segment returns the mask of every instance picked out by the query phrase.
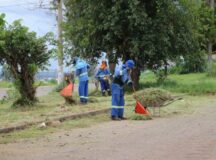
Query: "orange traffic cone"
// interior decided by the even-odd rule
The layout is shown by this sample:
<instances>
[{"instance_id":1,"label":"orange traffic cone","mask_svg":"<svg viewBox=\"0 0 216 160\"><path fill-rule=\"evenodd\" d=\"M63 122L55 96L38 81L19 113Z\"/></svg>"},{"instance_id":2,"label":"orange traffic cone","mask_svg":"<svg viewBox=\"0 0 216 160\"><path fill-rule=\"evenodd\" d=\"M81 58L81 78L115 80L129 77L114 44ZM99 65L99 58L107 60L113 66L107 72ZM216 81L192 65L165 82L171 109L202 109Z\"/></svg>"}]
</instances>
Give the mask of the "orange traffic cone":
<instances>
[{"instance_id":1,"label":"orange traffic cone","mask_svg":"<svg viewBox=\"0 0 216 160\"><path fill-rule=\"evenodd\" d=\"M135 113L141 114L148 115L149 115L149 113L142 104L138 101L136 102Z\"/></svg>"},{"instance_id":2,"label":"orange traffic cone","mask_svg":"<svg viewBox=\"0 0 216 160\"><path fill-rule=\"evenodd\" d=\"M73 83L70 83L69 85L64 88L60 91L60 95L64 97L71 97L72 95L73 87L74 87Z\"/></svg>"}]
</instances>

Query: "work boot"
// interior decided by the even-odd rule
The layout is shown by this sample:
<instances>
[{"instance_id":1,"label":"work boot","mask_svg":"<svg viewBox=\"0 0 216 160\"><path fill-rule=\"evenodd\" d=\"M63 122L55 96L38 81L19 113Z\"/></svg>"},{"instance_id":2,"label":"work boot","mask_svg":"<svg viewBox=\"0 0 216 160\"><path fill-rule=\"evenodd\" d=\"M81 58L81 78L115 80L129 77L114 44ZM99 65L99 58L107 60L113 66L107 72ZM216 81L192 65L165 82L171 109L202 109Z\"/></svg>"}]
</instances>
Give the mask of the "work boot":
<instances>
[{"instance_id":1,"label":"work boot","mask_svg":"<svg viewBox=\"0 0 216 160\"><path fill-rule=\"evenodd\" d=\"M118 117L122 120L127 120L127 118L123 117Z\"/></svg>"},{"instance_id":2,"label":"work boot","mask_svg":"<svg viewBox=\"0 0 216 160\"><path fill-rule=\"evenodd\" d=\"M111 96L111 91L108 91L108 95Z\"/></svg>"},{"instance_id":3,"label":"work boot","mask_svg":"<svg viewBox=\"0 0 216 160\"><path fill-rule=\"evenodd\" d=\"M105 92L102 92L102 96L105 96Z\"/></svg>"},{"instance_id":4,"label":"work boot","mask_svg":"<svg viewBox=\"0 0 216 160\"><path fill-rule=\"evenodd\" d=\"M112 115L111 119L115 121L120 121L121 119L117 117L113 117Z\"/></svg>"}]
</instances>

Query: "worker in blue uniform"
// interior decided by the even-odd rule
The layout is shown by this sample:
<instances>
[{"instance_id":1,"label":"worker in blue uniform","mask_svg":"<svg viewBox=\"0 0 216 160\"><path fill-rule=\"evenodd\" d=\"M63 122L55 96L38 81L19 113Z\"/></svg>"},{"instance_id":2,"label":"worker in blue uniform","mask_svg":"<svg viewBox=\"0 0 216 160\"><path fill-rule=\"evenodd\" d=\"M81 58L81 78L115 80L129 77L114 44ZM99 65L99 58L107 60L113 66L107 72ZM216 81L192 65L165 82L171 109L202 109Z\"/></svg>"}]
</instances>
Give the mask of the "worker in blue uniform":
<instances>
[{"instance_id":1,"label":"worker in blue uniform","mask_svg":"<svg viewBox=\"0 0 216 160\"><path fill-rule=\"evenodd\" d=\"M125 64L121 67L116 69L114 75L112 86L112 100L111 115L111 119L114 120L123 120L125 119L123 115L124 113L124 85L126 84L130 86L134 85L133 84L130 74L131 74L133 67L134 69L135 64L133 60L127 60Z\"/></svg>"},{"instance_id":2,"label":"worker in blue uniform","mask_svg":"<svg viewBox=\"0 0 216 160\"><path fill-rule=\"evenodd\" d=\"M88 101L88 78L89 80L88 75L88 69L90 68L89 64L85 61L77 57L75 57L73 63L75 66L76 72L76 76L80 77L79 78L79 86L78 91L79 89L80 103L82 104L86 104Z\"/></svg>"},{"instance_id":3,"label":"worker in blue uniform","mask_svg":"<svg viewBox=\"0 0 216 160\"><path fill-rule=\"evenodd\" d=\"M97 72L96 76L100 82L101 88L101 89L102 96L104 96L106 95L106 91L110 97L111 94L109 80L110 73L108 68L107 65L107 61L105 60L103 60L101 65L98 71Z\"/></svg>"}]
</instances>

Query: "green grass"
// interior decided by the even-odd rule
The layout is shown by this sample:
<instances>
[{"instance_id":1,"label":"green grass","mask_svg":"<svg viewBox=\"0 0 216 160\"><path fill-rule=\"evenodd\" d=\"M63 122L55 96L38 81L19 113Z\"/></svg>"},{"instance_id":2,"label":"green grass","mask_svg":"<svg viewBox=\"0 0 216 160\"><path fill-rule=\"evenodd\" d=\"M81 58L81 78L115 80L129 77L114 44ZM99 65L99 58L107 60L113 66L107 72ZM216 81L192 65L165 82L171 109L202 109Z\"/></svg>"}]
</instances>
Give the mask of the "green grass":
<instances>
[{"instance_id":1,"label":"green grass","mask_svg":"<svg viewBox=\"0 0 216 160\"><path fill-rule=\"evenodd\" d=\"M35 106L31 107L11 108L12 100L7 103L5 103L1 104L0 109L0 127L5 127L13 125L21 124L27 122L38 121L43 120L47 120L60 116L64 116L76 113L78 113L100 109L106 108L110 106L110 101L111 97L103 97L99 96L90 98L91 103L87 105L83 106L75 105L69 105L65 104L65 100L59 94L59 93L54 92L46 96L40 97L39 98L39 103ZM76 95L75 93L74 98L78 103L79 101L77 94Z\"/></svg>"},{"instance_id":2,"label":"green grass","mask_svg":"<svg viewBox=\"0 0 216 160\"><path fill-rule=\"evenodd\" d=\"M66 121L60 125L56 127L49 127L41 129L36 126L33 126L27 129L19 131L9 133L5 134L0 134L0 144L2 144L19 141L21 139L34 138L41 137L45 135L54 133L60 131L65 130L70 130L76 128L80 128L87 127L103 122L109 121L109 119L107 115L105 114L103 115L99 115L92 117L87 117L85 118L68 121Z\"/></svg>"},{"instance_id":3,"label":"green grass","mask_svg":"<svg viewBox=\"0 0 216 160\"><path fill-rule=\"evenodd\" d=\"M0 81L0 88L10 88L14 85L10 82L6 81Z\"/></svg>"},{"instance_id":4,"label":"green grass","mask_svg":"<svg viewBox=\"0 0 216 160\"><path fill-rule=\"evenodd\" d=\"M216 78L212 77L208 77L206 73L198 73L179 75L169 75L167 79L163 84L161 84L157 83L156 78L153 73L149 72L145 73L144 72L141 76L141 88L145 88L154 87L162 88L168 90L172 92L184 93L188 93L193 95L206 94L215 94L216 92Z\"/></svg>"}]
</instances>

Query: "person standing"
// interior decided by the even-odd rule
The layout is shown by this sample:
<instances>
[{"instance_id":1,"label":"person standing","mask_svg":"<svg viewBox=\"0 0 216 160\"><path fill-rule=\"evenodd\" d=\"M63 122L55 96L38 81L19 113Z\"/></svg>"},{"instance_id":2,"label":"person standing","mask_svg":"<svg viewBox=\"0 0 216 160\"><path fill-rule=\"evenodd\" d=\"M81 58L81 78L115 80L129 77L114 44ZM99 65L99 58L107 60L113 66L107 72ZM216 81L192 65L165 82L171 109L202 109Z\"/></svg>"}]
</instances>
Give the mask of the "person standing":
<instances>
[{"instance_id":1,"label":"person standing","mask_svg":"<svg viewBox=\"0 0 216 160\"><path fill-rule=\"evenodd\" d=\"M100 81L101 89L102 96L105 96L106 95L106 91L110 97L111 94L109 80L110 73L108 68L107 65L107 61L105 60L103 60L101 65L96 75L96 76L99 80Z\"/></svg>"},{"instance_id":2,"label":"person standing","mask_svg":"<svg viewBox=\"0 0 216 160\"><path fill-rule=\"evenodd\" d=\"M89 64L85 63L87 62L77 57L75 57L73 63L75 65L76 71L76 76L80 77L79 78L79 88L78 88L80 99L80 103L83 104L87 104L88 100L88 79L89 81L88 74L88 69L90 68Z\"/></svg>"},{"instance_id":3,"label":"person standing","mask_svg":"<svg viewBox=\"0 0 216 160\"><path fill-rule=\"evenodd\" d=\"M124 114L124 103L125 105L124 98L124 85L126 84L130 86L134 85L133 84L130 74L131 74L133 67L134 69L135 64L133 60L127 60L125 64L124 64L120 67L116 69L114 74L112 86L112 100L111 115L111 119L114 120L122 120L127 119L123 116Z\"/></svg>"}]
</instances>

